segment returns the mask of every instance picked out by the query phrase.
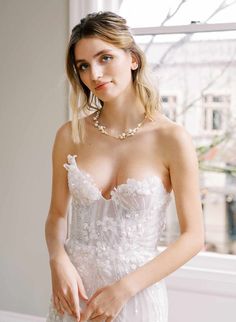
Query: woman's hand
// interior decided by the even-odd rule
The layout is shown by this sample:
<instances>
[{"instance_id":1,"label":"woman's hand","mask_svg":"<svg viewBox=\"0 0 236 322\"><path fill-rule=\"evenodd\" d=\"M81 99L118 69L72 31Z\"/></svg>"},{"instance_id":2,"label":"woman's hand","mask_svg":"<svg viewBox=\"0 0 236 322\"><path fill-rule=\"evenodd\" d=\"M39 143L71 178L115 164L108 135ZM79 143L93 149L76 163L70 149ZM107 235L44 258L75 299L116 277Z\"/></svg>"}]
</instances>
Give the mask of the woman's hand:
<instances>
[{"instance_id":1,"label":"woman's hand","mask_svg":"<svg viewBox=\"0 0 236 322\"><path fill-rule=\"evenodd\" d=\"M80 314L79 295L84 300L88 300L83 283L77 271L67 256L62 258L56 259L50 261L51 272L52 282L53 302L56 309L60 314L64 314L66 311L69 315L73 315L79 322L80 320Z\"/></svg>"},{"instance_id":2,"label":"woman's hand","mask_svg":"<svg viewBox=\"0 0 236 322\"><path fill-rule=\"evenodd\" d=\"M120 280L112 284L107 286L99 289L95 292L89 300L85 309L81 313L81 318L80 322L83 322L88 320L93 322L104 321L109 322L113 321L117 316L125 304L132 296L131 292L126 284Z\"/></svg>"}]
</instances>

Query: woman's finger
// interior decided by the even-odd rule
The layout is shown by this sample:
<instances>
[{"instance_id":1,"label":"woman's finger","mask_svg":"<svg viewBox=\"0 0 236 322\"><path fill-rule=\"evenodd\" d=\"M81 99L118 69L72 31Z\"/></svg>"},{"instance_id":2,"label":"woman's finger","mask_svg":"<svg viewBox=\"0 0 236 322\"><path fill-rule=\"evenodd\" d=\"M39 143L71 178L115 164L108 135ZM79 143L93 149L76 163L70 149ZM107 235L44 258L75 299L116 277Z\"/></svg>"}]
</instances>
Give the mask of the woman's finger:
<instances>
[{"instance_id":1,"label":"woman's finger","mask_svg":"<svg viewBox=\"0 0 236 322\"><path fill-rule=\"evenodd\" d=\"M81 276L78 276L77 281L78 289L78 293L81 298L85 300L88 300L88 296L87 295L82 281L80 277Z\"/></svg>"},{"instance_id":2,"label":"woman's finger","mask_svg":"<svg viewBox=\"0 0 236 322\"><path fill-rule=\"evenodd\" d=\"M107 316L103 314L98 316L97 316L93 318L91 318L90 316L89 321L96 322L104 322L102 321L106 320Z\"/></svg>"},{"instance_id":3,"label":"woman's finger","mask_svg":"<svg viewBox=\"0 0 236 322\"><path fill-rule=\"evenodd\" d=\"M80 319L80 315L81 309L79 303L79 297L77 292L73 292L75 293L71 294L70 302L70 306L74 315L75 315L77 319Z\"/></svg>"},{"instance_id":4,"label":"woman's finger","mask_svg":"<svg viewBox=\"0 0 236 322\"><path fill-rule=\"evenodd\" d=\"M90 314L90 319L92 320L97 318L101 318L99 317L104 316L104 312L100 311L102 310L96 309L98 310L94 310L92 314Z\"/></svg>"},{"instance_id":5,"label":"woman's finger","mask_svg":"<svg viewBox=\"0 0 236 322\"><path fill-rule=\"evenodd\" d=\"M54 307L58 312L60 308L59 305L59 300L57 296L55 296L54 295L53 300Z\"/></svg>"},{"instance_id":6,"label":"woman's finger","mask_svg":"<svg viewBox=\"0 0 236 322\"><path fill-rule=\"evenodd\" d=\"M64 311L61 303L59 298L57 296L57 301L56 299L57 302L58 312L63 315L64 313Z\"/></svg>"},{"instance_id":7,"label":"woman's finger","mask_svg":"<svg viewBox=\"0 0 236 322\"><path fill-rule=\"evenodd\" d=\"M107 322L113 322L115 320L111 317L109 317L104 321Z\"/></svg>"},{"instance_id":8,"label":"woman's finger","mask_svg":"<svg viewBox=\"0 0 236 322\"><path fill-rule=\"evenodd\" d=\"M72 309L71 309L69 304L66 298L64 297L60 297L60 300L59 298L62 307L64 311L66 311L69 315L73 315Z\"/></svg>"}]
</instances>

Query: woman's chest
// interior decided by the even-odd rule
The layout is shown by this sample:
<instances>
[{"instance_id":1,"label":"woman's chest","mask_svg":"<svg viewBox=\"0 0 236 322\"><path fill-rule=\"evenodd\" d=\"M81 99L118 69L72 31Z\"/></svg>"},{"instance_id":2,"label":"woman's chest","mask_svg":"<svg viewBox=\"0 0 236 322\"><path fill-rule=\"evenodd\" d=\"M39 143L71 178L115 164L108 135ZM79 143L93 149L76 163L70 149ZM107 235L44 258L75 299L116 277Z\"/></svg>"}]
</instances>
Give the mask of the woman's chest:
<instances>
[{"instance_id":1,"label":"woman's chest","mask_svg":"<svg viewBox=\"0 0 236 322\"><path fill-rule=\"evenodd\" d=\"M151 142L139 142L139 144L126 144L121 145L116 143L112 144L87 144L78 148L77 151L74 151L77 156L77 164L80 169L86 171L90 175L105 198L110 198L110 193L113 188L125 183L128 179L133 178L138 180L142 180L151 176L159 176L168 191L170 188L169 176L168 171L165 166L165 163L161 156L161 151Z\"/></svg>"}]
</instances>

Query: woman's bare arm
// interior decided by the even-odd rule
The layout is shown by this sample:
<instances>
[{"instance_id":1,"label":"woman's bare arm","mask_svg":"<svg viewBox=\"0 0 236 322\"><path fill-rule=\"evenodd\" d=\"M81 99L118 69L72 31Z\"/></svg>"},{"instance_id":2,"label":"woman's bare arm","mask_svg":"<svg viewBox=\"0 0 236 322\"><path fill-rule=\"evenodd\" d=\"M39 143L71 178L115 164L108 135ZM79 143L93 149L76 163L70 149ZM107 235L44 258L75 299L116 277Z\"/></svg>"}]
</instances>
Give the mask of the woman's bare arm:
<instances>
[{"instance_id":1,"label":"woman's bare arm","mask_svg":"<svg viewBox=\"0 0 236 322\"><path fill-rule=\"evenodd\" d=\"M176 270L188 261L202 249L204 245L204 230L203 217L200 198L199 187L199 176L197 156L190 136L180 125L172 125L169 130L171 134L168 134L163 142L165 149L165 156L169 169L171 181L173 189L180 228L180 237L175 241L168 245L167 249L158 256L133 272L125 276L120 283L125 283L133 296L141 290L161 280Z\"/></svg>"},{"instance_id":2,"label":"woman's bare arm","mask_svg":"<svg viewBox=\"0 0 236 322\"><path fill-rule=\"evenodd\" d=\"M49 255L50 262L58 259L61 257L67 256L65 252L64 245L67 233L67 213L70 197L67 181L67 172L63 166L66 161L66 157L69 152L71 147L70 141L68 137L68 128L69 124L67 123L57 130L52 151L52 178L51 201L47 219L45 225L45 234Z\"/></svg>"},{"instance_id":3,"label":"woman's bare arm","mask_svg":"<svg viewBox=\"0 0 236 322\"><path fill-rule=\"evenodd\" d=\"M82 281L76 269L71 262L65 250L64 246L67 235L67 215L70 198L71 198L68 186L67 172L63 165L67 160L67 155L73 151L73 144L71 138L71 126L70 122L67 122L57 131L53 147L52 156L52 182L51 201L47 219L45 225L45 236L48 249L51 272L53 300L54 305L58 312L63 314L65 311L79 320L80 316L79 295L85 300L87 297Z\"/></svg>"}]
</instances>

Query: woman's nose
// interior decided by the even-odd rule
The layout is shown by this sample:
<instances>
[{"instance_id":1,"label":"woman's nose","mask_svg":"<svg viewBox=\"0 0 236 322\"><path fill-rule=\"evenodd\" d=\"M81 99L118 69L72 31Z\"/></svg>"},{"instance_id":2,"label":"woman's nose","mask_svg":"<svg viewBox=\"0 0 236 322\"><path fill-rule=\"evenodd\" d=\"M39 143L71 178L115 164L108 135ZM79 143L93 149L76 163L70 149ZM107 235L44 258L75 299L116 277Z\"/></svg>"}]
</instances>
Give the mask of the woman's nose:
<instances>
[{"instance_id":1,"label":"woman's nose","mask_svg":"<svg viewBox=\"0 0 236 322\"><path fill-rule=\"evenodd\" d=\"M101 66L95 65L93 66L91 66L91 79L95 81L99 78L101 78L103 76L103 72Z\"/></svg>"}]
</instances>

